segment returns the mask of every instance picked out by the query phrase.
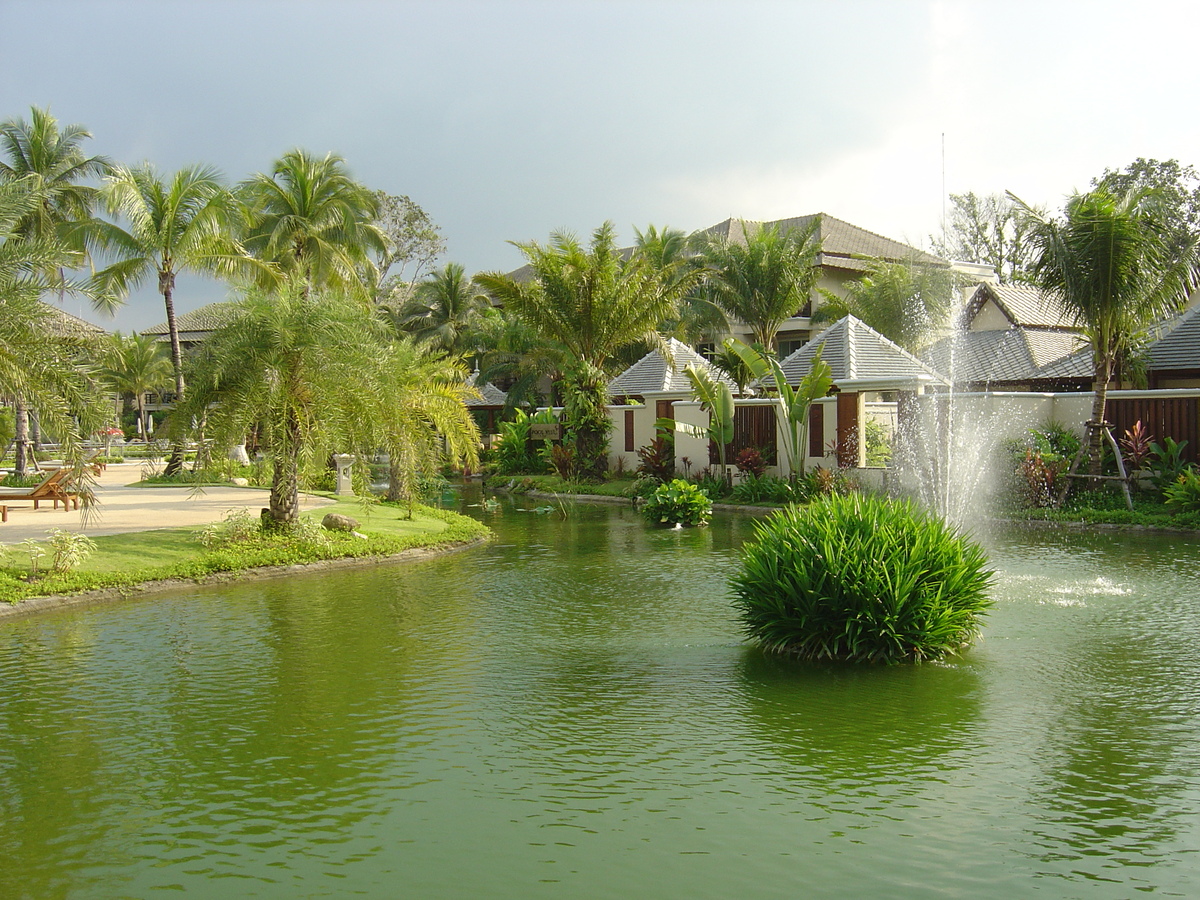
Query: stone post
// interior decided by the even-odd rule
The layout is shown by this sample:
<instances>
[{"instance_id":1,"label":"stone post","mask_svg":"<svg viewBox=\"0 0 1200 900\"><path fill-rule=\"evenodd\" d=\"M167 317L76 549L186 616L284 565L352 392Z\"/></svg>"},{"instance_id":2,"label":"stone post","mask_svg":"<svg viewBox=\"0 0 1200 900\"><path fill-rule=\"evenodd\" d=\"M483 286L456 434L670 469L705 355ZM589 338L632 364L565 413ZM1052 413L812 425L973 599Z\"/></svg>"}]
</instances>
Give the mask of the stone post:
<instances>
[{"instance_id":1,"label":"stone post","mask_svg":"<svg viewBox=\"0 0 1200 900\"><path fill-rule=\"evenodd\" d=\"M336 466L336 486L335 493L339 495L353 495L351 470L356 457L352 454L334 454L333 458Z\"/></svg>"}]
</instances>

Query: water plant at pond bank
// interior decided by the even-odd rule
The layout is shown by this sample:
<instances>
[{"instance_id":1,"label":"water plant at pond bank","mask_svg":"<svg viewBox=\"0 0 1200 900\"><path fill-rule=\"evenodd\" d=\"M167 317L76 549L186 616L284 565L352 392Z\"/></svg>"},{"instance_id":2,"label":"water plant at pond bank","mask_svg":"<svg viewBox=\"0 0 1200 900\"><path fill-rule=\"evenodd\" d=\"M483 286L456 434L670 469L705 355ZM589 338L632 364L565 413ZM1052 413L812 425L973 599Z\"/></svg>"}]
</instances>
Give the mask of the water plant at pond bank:
<instances>
[{"instance_id":1,"label":"water plant at pond bank","mask_svg":"<svg viewBox=\"0 0 1200 900\"><path fill-rule=\"evenodd\" d=\"M741 569L730 582L748 634L765 649L809 659L888 663L934 659L958 652L970 644L979 632L980 618L989 607L992 577L983 548L907 500L896 501L869 494L824 497L805 507L789 506L757 526L754 540L746 545Z\"/></svg>"},{"instance_id":2,"label":"water plant at pond bank","mask_svg":"<svg viewBox=\"0 0 1200 900\"><path fill-rule=\"evenodd\" d=\"M30 581L28 556L13 546L0 553L0 607L31 598L71 594L96 590L131 588L150 581L197 580L222 573L237 573L263 567L300 565L332 560L383 558L417 548L438 549L485 539L490 533L486 525L448 510L420 508L413 519L407 519L408 508L377 503L365 516L360 503L349 500L319 509L317 518L332 510L346 513L361 521L365 539L344 533L328 532L321 541L291 539L287 534L257 534L248 539L204 548L198 539L203 529L182 528L95 537L96 551L73 571L48 574Z\"/></svg>"},{"instance_id":3,"label":"water plant at pond bank","mask_svg":"<svg viewBox=\"0 0 1200 900\"><path fill-rule=\"evenodd\" d=\"M672 525L701 526L707 524L712 514L712 501L699 487L683 479L676 479L658 487L647 498L641 509L642 514L650 523Z\"/></svg>"}]
</instances>

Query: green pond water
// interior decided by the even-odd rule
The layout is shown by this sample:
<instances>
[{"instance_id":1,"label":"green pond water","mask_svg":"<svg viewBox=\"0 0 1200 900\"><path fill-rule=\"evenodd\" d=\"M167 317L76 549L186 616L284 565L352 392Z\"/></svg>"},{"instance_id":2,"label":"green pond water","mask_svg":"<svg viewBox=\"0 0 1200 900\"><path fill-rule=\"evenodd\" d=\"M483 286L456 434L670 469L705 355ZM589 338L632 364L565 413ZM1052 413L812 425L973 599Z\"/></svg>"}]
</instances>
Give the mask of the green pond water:
<instances>
[{"instance_id":1,"label":"green pond water","mask_svg":"<svg viewBox=\"0 0 1200 900\"><path fill-rule=\"evenodd\" d=\"M1023 532L987 537L998 571L997 603L980 645L950 664L887 668L808 666L764 657L743 643L725 586L753 520L721 516L705 530L652 531L624 507L578 505L564 519L506 507L484 517L499 533L491 546L431 561L208 588L0 623L0 898L313 898L522 898L1065 897L1200 896L1200 544L1189 538Z\"/></svg>"}]
</instances>

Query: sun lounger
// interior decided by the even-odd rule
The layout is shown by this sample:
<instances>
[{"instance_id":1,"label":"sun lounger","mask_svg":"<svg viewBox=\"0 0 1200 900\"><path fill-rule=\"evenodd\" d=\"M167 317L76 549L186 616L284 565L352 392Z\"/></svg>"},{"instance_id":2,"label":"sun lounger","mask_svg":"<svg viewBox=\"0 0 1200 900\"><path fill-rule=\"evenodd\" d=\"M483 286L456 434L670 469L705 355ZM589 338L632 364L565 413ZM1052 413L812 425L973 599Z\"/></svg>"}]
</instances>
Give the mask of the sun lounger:
<instances>
[{"instance_id":1,"label":"sun lounger","mask_svg":"<svg viewBox=\"0 0 1200 900\"><path fill-rule=\"evenodd\" d=\"M60 501L64 504L64 510L69 511L73 506L77 509L79 505L78 495L70 489L70 481L71 471L65 467L51 471L40 484L32 487L0 487L0 501L31 500L36 511L41 501L51 500L56 510Z\"/></svg>"}]
</instances>

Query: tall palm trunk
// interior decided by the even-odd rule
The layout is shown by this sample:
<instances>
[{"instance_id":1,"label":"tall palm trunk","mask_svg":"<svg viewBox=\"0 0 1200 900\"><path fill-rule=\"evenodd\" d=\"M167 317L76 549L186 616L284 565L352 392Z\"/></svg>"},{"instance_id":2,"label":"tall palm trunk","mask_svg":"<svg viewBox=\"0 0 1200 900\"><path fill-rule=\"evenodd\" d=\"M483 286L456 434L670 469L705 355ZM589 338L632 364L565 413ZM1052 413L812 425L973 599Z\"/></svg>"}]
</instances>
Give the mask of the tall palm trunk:
<instances>
[{"instance_id":1,"label":"tall palm trunk","mask_svg":"<svg viewBox=\"0 0 1200 900\"><path fill-rule=\"evenodd\" d=\"M1113 364L1111 357L1106 357L1097 364L1096 376L1093 386L1094 396L1092 408L1091 421L1095 426L1089 431L1088 452L1089 457L1088 476L1099 477L1101 473L1104 436L1104 430L1100 426L1105 420L1107 393L1112 373Z\"/></svg>"},{"instance_id":2,"label":"tall palm trunk","mask_svg":"<svg viewBox=\"0 0 1200 900\"><path fill-rule=\"evenodd\" d=\"M21 478L26 474L28 462L29 418L28 408L20 397L16 397L14 408L14 436L15 450L14 475Z\"/></svg>"},{"instance_id":3,"label":"tall palm trunk","mask_svg":"<svg viewBox=\"0 0 1200 900\"><path fill-rule=\"evenodd\" d=\"M175 401L176 407L183 400L185 388L181 351L173 299L173 289L175 281L175 273L168 268L159 272L159 289L164 299L171 350L171 358L175 383L176 396ZM168 476L177 474L182 470L184 450L183 442L178 440L173 443L165 472Z\"/></svg>"},{"instance_id":4,"label":"tall palm trunk","mask_svg":"<svg viewBox=\"0 0 1200 900\"><path fill-rule=\"evenodd\" d=\"M299 417L294 410L288 410L285 424L286 434L280 446L276 448L269 504L269 509L263 519L264 526L275 529L287 528L299 519L298 487L299 459L301 441Z\"/></svg>"}]
</instances>

